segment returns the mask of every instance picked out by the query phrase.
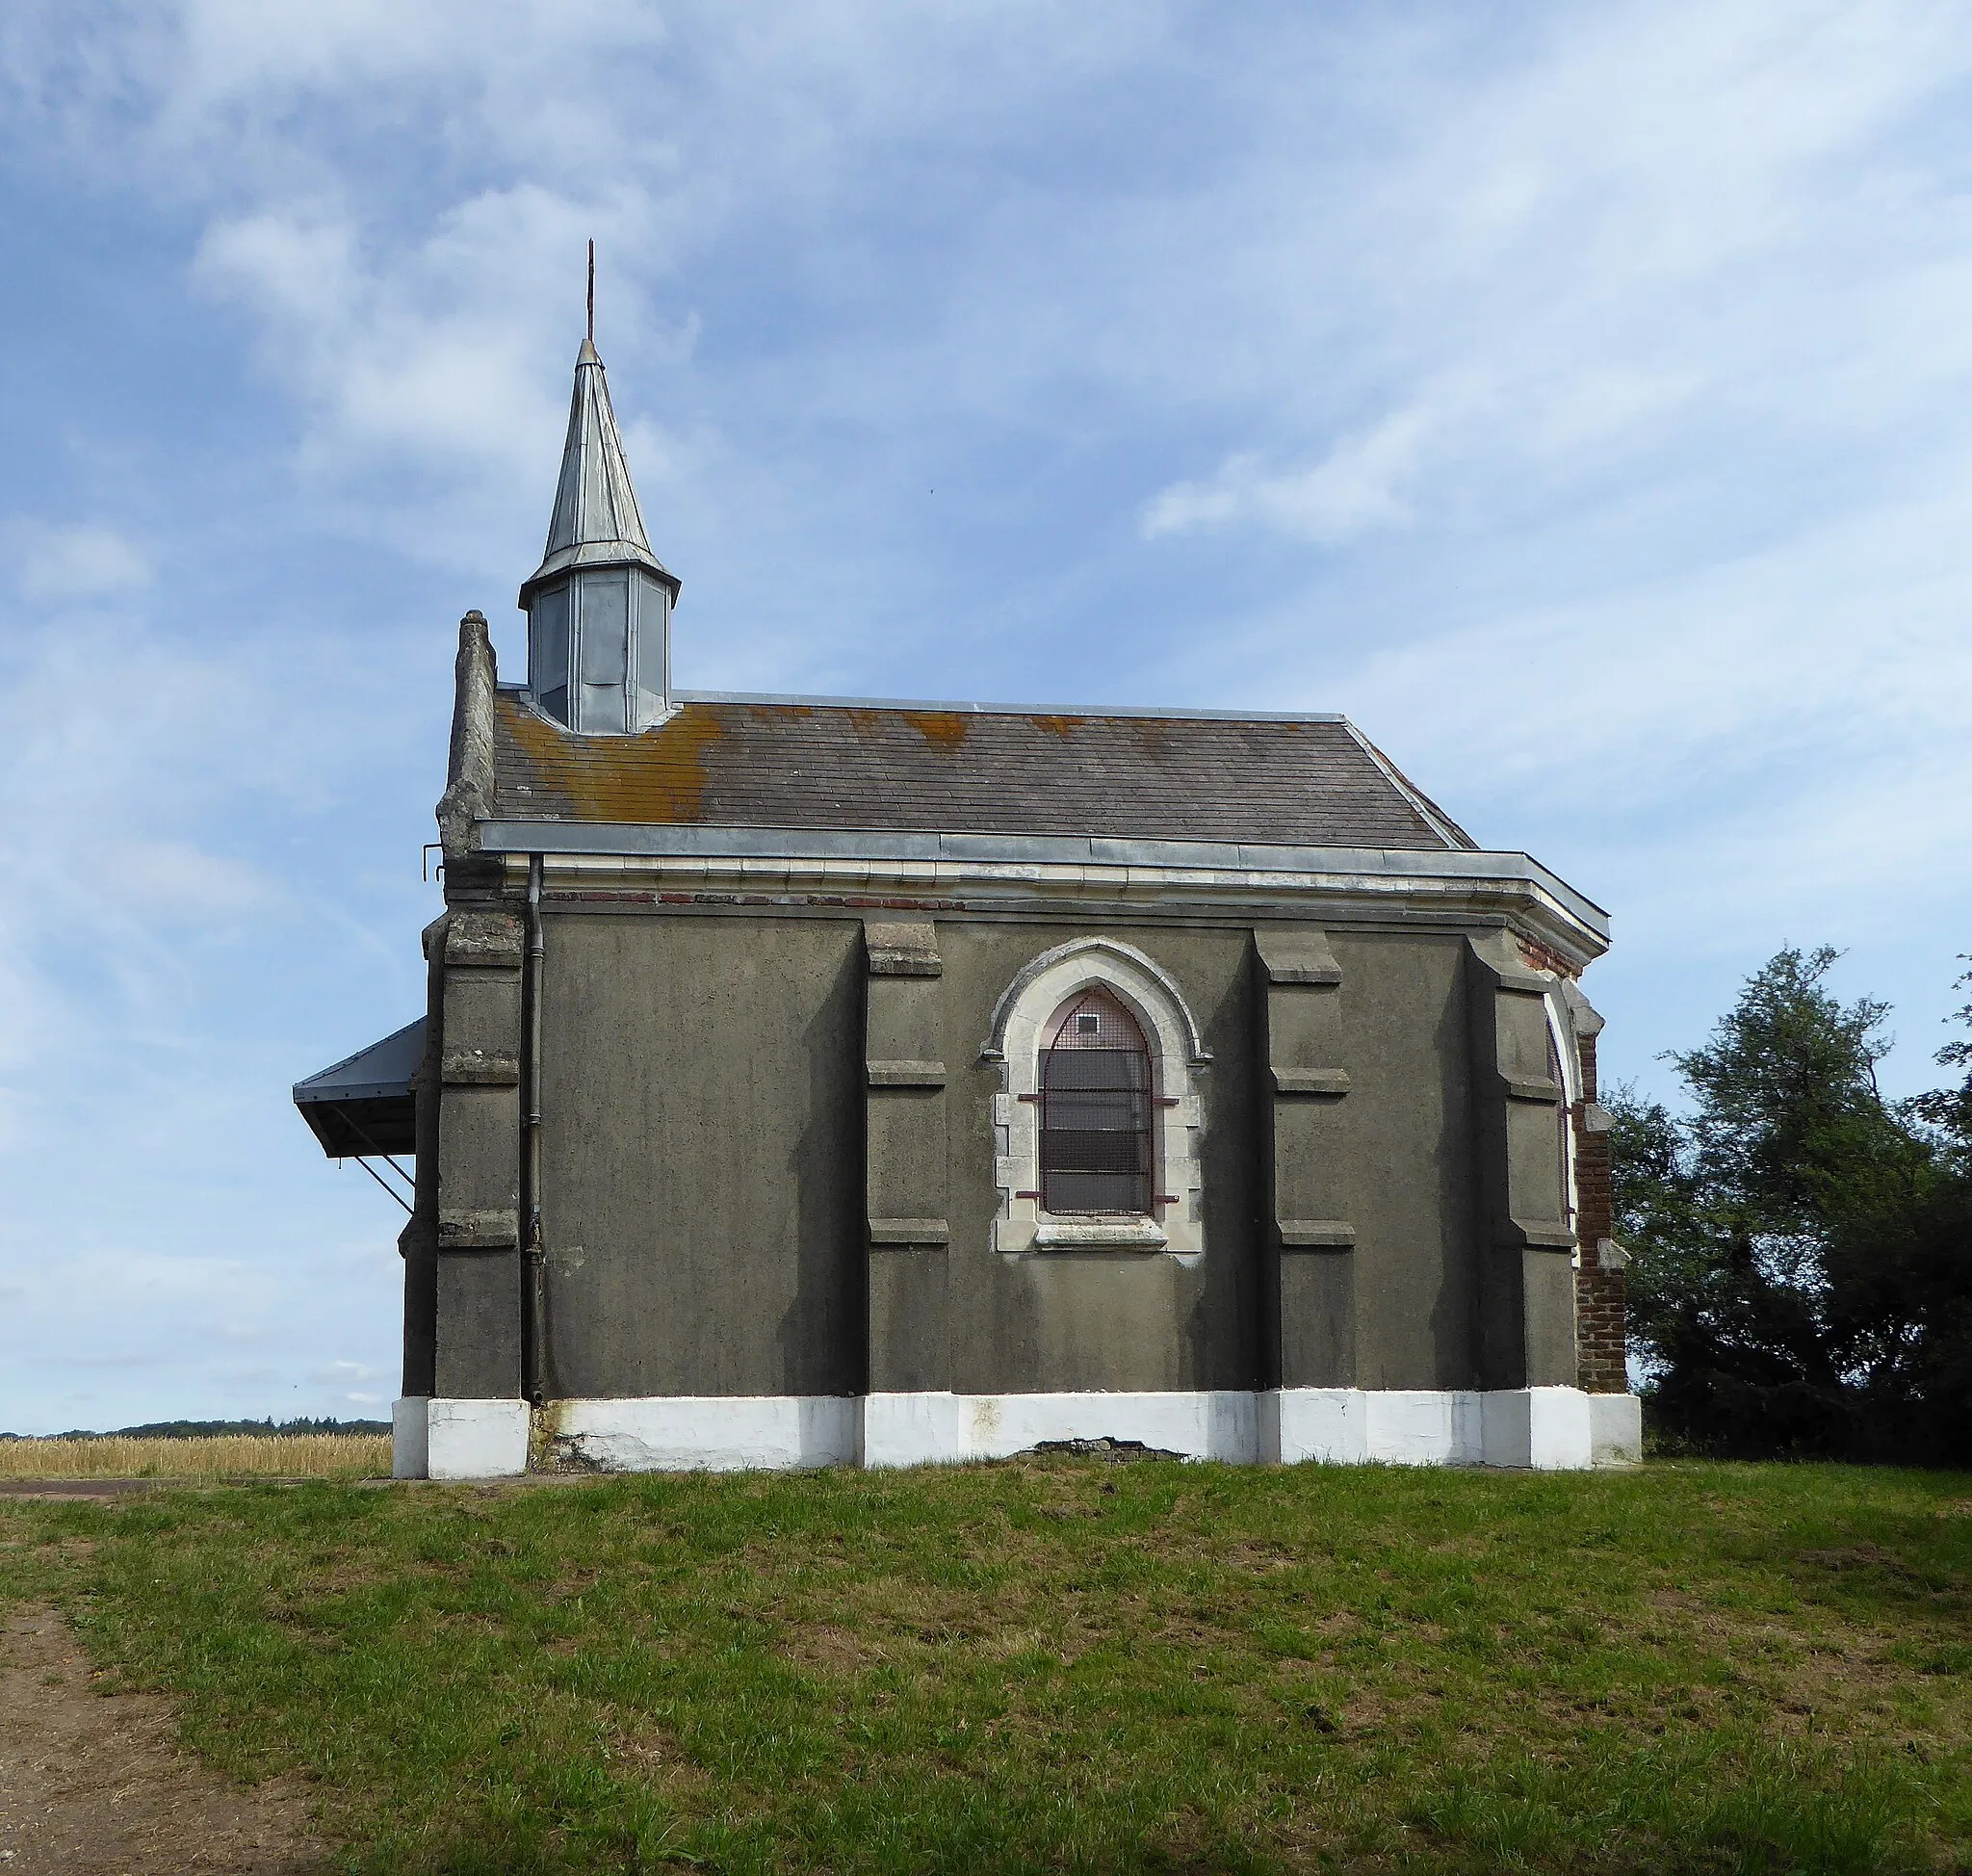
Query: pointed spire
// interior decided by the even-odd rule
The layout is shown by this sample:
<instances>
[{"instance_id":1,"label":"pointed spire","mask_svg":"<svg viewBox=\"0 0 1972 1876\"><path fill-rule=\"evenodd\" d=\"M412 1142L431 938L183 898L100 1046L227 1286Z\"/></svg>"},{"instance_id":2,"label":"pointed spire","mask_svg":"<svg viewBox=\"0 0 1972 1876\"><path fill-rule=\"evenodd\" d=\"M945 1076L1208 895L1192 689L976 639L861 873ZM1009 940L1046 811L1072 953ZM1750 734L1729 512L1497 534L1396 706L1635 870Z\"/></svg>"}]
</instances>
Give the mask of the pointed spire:
<instances>
[{"instance_id":1,"label":"pointed spire","mask_svg":"<svg viewBox=\"0 0 1972 1876\"><path fill-rule=\"evenodd\" d=\"M585 337L580 350L558 483L542 563L521 589L520 603L525 609L534 588L577 566L640 565L657 575L676 596L680 584L653 554L643 526L610 400L604 367L591 340Z\"/></svg>"},{"instance_id":2,"label":"pointed spire","mask_svg":"<svg viewBox=\"0 0 1972 1876\"><path fill-rule=\"evenodd\" d=\"M654 556L644 530L611 408L603 365L593 344L593 248L590 245L587 332L578 355L568 427L543 561L520 589L519 603L529 615L529 693L541 714L580 735L636 734L664 721L671 710L669 665L670 612L681 584Z\"/></svg>"}]
</instances>

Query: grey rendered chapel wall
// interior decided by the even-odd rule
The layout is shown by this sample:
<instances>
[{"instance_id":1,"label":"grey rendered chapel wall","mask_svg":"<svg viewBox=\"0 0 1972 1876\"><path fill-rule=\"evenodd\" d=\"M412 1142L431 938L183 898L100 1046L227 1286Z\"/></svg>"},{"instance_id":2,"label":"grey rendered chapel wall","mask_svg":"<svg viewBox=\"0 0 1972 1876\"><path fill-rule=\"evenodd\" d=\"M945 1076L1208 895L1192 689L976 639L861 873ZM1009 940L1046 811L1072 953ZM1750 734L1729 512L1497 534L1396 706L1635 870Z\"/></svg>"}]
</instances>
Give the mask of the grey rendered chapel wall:
<instances>
[{"instance_id":1,"label":"grey rendered chapel wall","mask_svg":"<svg viewBox=\"0 0 1972 1876\"><path fill-rule=\"evenodd\" d=\"M1573 1326L1543 994L1507 933L1351 931L1306 926L1101 926L1144 952L1176 981L1203 1030L1205 1256L1199 1264L1113 1251L1002 1257L992 1250L996 1064L979 1058L997 1003L1021 967L1089 924L919 919L926 952L880 956L858 920L550 908L542 1013L546 1390L551 1397L854 1394L867 1388L990 1393L1325 1386L1441 1389L1573 1381ZM519 1257L510 1231L457 1248L456 1216L512 1219L520 1098L509 1078L454 1056L518 1043L519 949L479 941L475 955L432 975L446 1027L440 1192L421 1176L420 1217L407 1232L406 1377L440 1394L517 1393Z\"/></svg>"},{"instance_id":2,"label":"grey rendered chapel wall","mask_svg":"<svg viewBox=\"0 0 1972 1876\"><path fill-rule=\"evenodd\" d=\"M547 920L543 1004L543 1236L547 1250L547 1384L552 1397L855 1394L863 1378L862 951L859 921L554 912Z\"/></svg>"},{"instance_id":3,"label":"grey rendered chapel wall","mask_svg":"<svg viewBox=\"0 0 1972 1876\"><path fill-rule=\"evenodd\" d=\"M1339 1065L1350 1079L1347 1093L1334 1101L1331 1138L1345 1220L1357 1233L1352 1251L1286 1254L1286 1265L1346 1261L1353 1280L1354 1334L1333 1377L1305 1371L1283 1374L1287 1385L1350 1385L1374 1389L1451 1389L1476 1386L1475 1290L1477 1281L1464 935L1351 935L1328 933L1338 967Z\"/></svg>"}]
</instances>

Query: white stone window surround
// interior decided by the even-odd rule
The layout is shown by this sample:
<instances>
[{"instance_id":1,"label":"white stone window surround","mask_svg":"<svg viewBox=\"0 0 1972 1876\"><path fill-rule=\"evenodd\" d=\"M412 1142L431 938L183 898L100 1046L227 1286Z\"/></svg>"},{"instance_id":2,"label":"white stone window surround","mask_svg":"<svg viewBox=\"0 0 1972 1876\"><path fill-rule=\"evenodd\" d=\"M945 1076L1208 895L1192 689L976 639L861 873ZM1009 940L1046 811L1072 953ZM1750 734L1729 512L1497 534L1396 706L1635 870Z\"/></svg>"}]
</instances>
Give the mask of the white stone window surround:
<instances>
[{"instance_id":1,"label":"white stone window surround","mask_svg":"<svg viewBox=\"0 0 1972 1876\"><path fill-rule=\"evenodd\" d=\"M1168 1254L1183 1264L1196 1264L1204 1254L1201 1163L1205 1117L1201 1078L1210 1059L1195 1018L1173 978L1141 950L1119 940L1097 936L1073 940L1038 955L1018 973L999 1002L980 1059L999 1064L1002 1089L994 1096L995 1182L999 1199L991 1238L995 1252L1019 1256L1080 1250ZM1040 1206L1039 1134L1041 1057L1048 1024L1071 999L1097 984L1111 992L1135 1018L1152 1052L1154 1193L1161 1201L1142 1219L1049 1215Z\"/></svg>"},{"instance_id":2,"label":"white stone window surround","mask_svg":"<svg viewBox=\"0 0 1972 1876\"><path fill-rule=\"evenodd\" d=\"M1556 986L1544 997L1546 1015L1555 1055L1561 1068L1565 1122L1563 1133L1566 1190L1564 1196L1567 1219L1571 1227L1578 1222L1579 1211L1575 1132L1572 1116L1583 1096L1580 1061L1572 1021L1557 976L1544 969L1535 974L1549 978ZM1576 1269L1582 1268L1582 1252L1579 1240L1570 1253L1570 1266Z\"/></svg>"}]
</instances>

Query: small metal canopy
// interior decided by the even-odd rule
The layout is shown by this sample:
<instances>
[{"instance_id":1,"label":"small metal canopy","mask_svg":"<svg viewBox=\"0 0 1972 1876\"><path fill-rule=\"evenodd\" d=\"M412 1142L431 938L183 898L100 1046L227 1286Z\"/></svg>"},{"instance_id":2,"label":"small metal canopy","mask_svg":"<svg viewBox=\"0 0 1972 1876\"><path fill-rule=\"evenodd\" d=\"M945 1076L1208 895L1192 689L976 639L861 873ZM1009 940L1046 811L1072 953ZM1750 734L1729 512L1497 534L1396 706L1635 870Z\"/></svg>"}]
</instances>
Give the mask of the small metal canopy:
<instances>
[{"instance_id":1,"label":"small metal canopy","mask_svg":"<svg viewBox=\"0 0 1972 1876\"><path fill-rule=\"evenodd\" d=\"M415 1153L415 1109L412 1078L424 1055L426 1021L422 1018L293 1086L294 1103L330 1159L365 1159Z\"/></svg>"}]
</instances>

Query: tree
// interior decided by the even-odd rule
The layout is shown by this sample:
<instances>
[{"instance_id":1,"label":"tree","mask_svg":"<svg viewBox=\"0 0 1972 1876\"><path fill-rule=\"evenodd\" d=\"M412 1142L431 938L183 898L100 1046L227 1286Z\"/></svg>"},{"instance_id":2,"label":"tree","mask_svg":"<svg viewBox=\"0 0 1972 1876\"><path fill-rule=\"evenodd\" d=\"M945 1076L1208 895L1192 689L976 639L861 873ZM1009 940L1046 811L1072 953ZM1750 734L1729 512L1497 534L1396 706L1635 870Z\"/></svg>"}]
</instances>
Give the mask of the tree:
<instances>
[{"instance_id":1,"label":"tree","mask_svg":"<svg viewBox=\"0 0 1972 1876\"><path fill-rule=\"evenodd\" d=\"M1954 1449L1961 1459L1972 1455L1972 1040L1955 1040L1936 1052L1938 1063L1967 1070L1959 1085L1921 1096L1910 1105L1915 1116L1932 1131L1940 1172L1920 1223L1916 1277L1924 1301L1924 1330L1911 1362L1916 1391L1928 1409L1959 1429ZM1956 1021L1972 1029L1972 1003L1956 1012ZM1958 980L1959 988L1972 988L1972 971Z\"/></svg>"},{"instance_id":2,"label":"tree","mask_svg":"<svg viewBox=\"0 0 1972 1876\"><path fill-rule=\"evenodd\" d=\"M1837 952L1784 950L1754 975L1703 1047L1671 1057L1693 1098L1685 1116L1621 1091L1612 1099L1618 1234L1630 1251L1631 1335L1648 1371L1653 1420L1661 1435L1695 1448L1722 1453L1972 1457L1972 1091L1896 1106L1881 1098L1874 1067L1886 1049L1884 1005L1866 999L1844 1006L1824 983ZM1972 1060L1972 1048L1954 1044L1948 1058Z\"/></svg>"},{"instance_id":3,"label":"tree","mask_svg":"<svg viewBox=\"0 0 1972 1876\"><path fill-rule=\"evenodd\" d=\"M1941 1065L1965 1067L1966 1078L1959 1087L1945 1089L1919 1097L1913 1105L1925 1120L1939 1131L1959 1157L1959 1171L1971 1170L1964 1162L1972 1154L1972 1040L1955 1040L1937 1051L1935 1058ZM1972 1029L1972 1003L1955 1012L1955 1020ZM1958 979L1958 988L1972 989L1972 970ZM1972 953L1959 960L1972 965Z\"/></svg>"}]
</instances>

